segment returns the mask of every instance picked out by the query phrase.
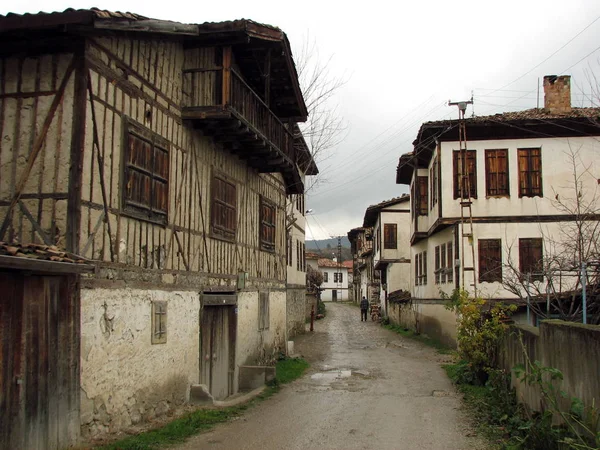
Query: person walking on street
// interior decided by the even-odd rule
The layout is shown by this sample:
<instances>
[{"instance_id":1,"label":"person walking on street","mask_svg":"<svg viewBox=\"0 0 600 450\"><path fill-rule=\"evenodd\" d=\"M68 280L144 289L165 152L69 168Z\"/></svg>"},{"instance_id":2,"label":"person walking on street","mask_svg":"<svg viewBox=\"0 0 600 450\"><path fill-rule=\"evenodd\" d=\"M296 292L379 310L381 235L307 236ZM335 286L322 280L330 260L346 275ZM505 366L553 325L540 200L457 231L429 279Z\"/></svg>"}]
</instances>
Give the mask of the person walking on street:
<instances>
[{"instance_id":1,"label":"person walking on street","mask_svg":"<svg viewBox=\"0 0 600 450\"><path fill-rule=\"evenodd\" d=\"M367 299L363 296L361 301L360 303L361 317L361 321L367 321L367 314L369 306L369 303Z\"/></svg>"}]
</instances>

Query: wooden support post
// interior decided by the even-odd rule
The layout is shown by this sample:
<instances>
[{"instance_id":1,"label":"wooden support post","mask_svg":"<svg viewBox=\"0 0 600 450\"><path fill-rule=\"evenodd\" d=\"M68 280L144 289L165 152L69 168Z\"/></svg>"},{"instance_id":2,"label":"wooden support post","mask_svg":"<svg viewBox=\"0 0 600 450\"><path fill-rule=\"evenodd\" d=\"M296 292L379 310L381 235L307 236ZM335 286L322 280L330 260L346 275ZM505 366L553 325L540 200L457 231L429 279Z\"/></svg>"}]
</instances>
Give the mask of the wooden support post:
<instances>
[{"instance_id":1,"label":"wooden support post","mask_svg":"<svg viewBox=\"0 0 600 450\"><path fill-rule=\"evenodd\" d=\"M270 86L271 62L271 49L268 49L266 54L264 70L263 77L264 75L264 101L267 107L271 108L270 103L270 94L271 94Z\"/></svg>"},{"instance_id":2,"label":"wooden support post","mask_svg":"<svg viewBox=\"0 0 600 450\"><path fill-rule=\"evenodd\" d=\"M231 78L232 56L232 46L227 46L223 48L223 75L222 98L222 104L227 105L231 102Z\"/></svg>"}]
</instances>

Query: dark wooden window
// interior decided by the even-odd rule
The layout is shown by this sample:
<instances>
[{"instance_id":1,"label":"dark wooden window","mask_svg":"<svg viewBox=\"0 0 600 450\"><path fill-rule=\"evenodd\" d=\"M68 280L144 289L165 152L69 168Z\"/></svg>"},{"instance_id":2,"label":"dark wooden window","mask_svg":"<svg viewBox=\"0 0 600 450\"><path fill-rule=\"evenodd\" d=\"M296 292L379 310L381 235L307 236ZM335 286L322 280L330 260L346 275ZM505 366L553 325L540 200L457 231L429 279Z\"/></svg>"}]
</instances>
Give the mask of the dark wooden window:
<instances>
[{"instance_id":1,"label":"dark wooden window","mask_svg":"<svg viewBox=\"0 0 600 450\"><path fill-rule=\"evenodd\" d=\"M422 255L423 267L422 277L423 283L425 286L427 283L427 251L424 251Z\"/></svg>"},{"instance_id":2,"label":"dark wooden window","mask_svg":"<svg viewBox=\"0 0 600 450\"><path fill-rule=\"evenodd\" d=\"M296 264L296 268L299 272L301 269L301 265L300 267L301 261L301 256L300 241L298 240L296 240L296 253L297 257Z\"/></svg>"},{"instance_id":3,"label":"dark wooden window","mask_svg":"<svg viewBox=\"0 0 600 450\"><path fill-rule=\"evenodd\" d=\"M260 292L259 297L259 316L258 318L259 330L269 329L270 323L270 313L269 296L269 292Z\"/></svg>"},{"instance_id":4,"label":"dark wooden window","mask_svg":"<svg viewBox=\"0 0 600 450\"><path fill-rule=\"evenodd\" d=\"M306 244L302 243L302 252L301 257L302 271L305 272L306 270L306 266L305 249L305 245Z\"/></svg>"},{"instance_id":5,"label":"dark wooden window","mask_svg":"<svg viewBox=\"0 0 600 450\"><path fill-rule=\"evenodd\" d=\"M437 159L433 163L430 172L430 183L431 201L430 208L432 209L437 204L438 198L438 164Z\"/></svg>"},{"instance_id":6,"label":"dark wooden window","mask_svg":"<svg viewBox=\"0 0 600 450\"><path fill-rule=\"evenodd\" d=\"M292 242L293 244L292 236L288 234L287 241L287 265L291 267L293 266L293 247Z\"/></svg>"},{"instance_id":7,"label":"dark wooden window","mask_svg":"<svg viewBox=\"0 0 600 450\"><path fill-rule=\"evenodd\" d=\"M479 282L502 282L502 262L501 239L479 239L478 243L479 257Z\"/></svg>"},{"instance_id":8,"label":"dark wooden window","mask_svg":"<svg viewBox=\"0 0 600 450\"><path fill-rule=\"evenodd\" d=\"M417 177L418 187L418 215L428 215L428 177L424 176Z\"/></svg>"},{"instance_id":9,"label":"dark wooden window","mask_svg":"<svg viewBox=\"0 0 600 450\"><path fill-rule=\"evenodd\" d=\"M397 224L384 224L384 249L397 249Z\"/></svg>"},{"instance_id":10,"label":"dark wooden window","mask_svg":"<svg viewBox=\"0 0 600 450\"><path fill-rule=\"evenodd\" d=\"M276 213L275 206L261 198L260 205L260 241L261 249L264 250L273 252L275 249L275 234L276 228L275 223Z\"/></svg>"},{"instance_id":11,"label":"dark wooden window","mask_svg":"<svg viewBox=\"0 0 600 450\"><path fill-rule=\"evenodd\" d=\"M168 141L140 125L128 120L126 124L126 146L124 158L124 165L122 198L124 211L138 218L162 224L167 224L169 193L169 148Z\"/></svg>"},{"instance_id":12,"label":"dark wooden window","mask_svg":"<svg viewBox=\"0 0 600 450\"><path fill-rule=\"evenodd\" d=\"M415 257L414 261L415 273L415 285L418 286L420 281L419 276L420 269L419 268L419 262L420 254L416 254Z\"/></svg>"},{"instance_id":13,"label":"dark wooden window","mask_svg":"<svg viewBox=\"0 0 600 450\"><path fill-rule=\"evenodd\" d=\"M543 281L543 240L540 238L519 238L519 255L520 271L523 276L529 276L530 281Z\"/></svg>"},{"instance_id":14,"label":"dark wooden window","mask_svg":"<svg viewBox=\"0 0 600 450\"><path fill-rule=\"evenodd\" d=\"M498 149L494 150L485 150L486 188L486 196L509 196L508 153L508 149Z\"/></svg>"},{"instance_id":15,"label":"dark wooden window","mask_svg":"<svg viewBox=\"0 0 600 450\"><path fill-rule=\"evenodd\" d=\"M334 272L334 282L337 283L343 283L343 273Z\"/></svg>"},{"instance_id":16,"label":"dark wooden window","mask_svg":"<svg viewBox=\"0 0 600 450\"><path fill-rule=\"evenodd\" d=\"M411 187L411 193L410 197L411 207L411 218L415 219L414 218L416 214L417 210L417 188L416 190L417 182L417 178L414 178Z\"/></svg>"},{"instance_id":17,"label":"dark wooden window","mask_svg":"<svg viewBox=\"0 0 600 450\"><path fill-rule=\"evenodd\" d=\"M434 270L435 278L435 284L439 284L440 282L441 263L440 258L440 246L436 246L435 249L435 272Z\"/></svg>"},{"instance_id":18,"label":"dark wooden window","mask_svg":"<svg viewBox=\"0 0 600 450\"><path fill-rule=\"evenodd\" d=\"M476 152L475 150L466 150L466 161L462 160L460 151L453 151L453 168L454 190L454 199L469 197L466 184L467 179L463 175L468 173L468 177L470 188L470 198L477 198L477 175ZM466 170L462 169L466 166Z\"/></svg>"},{"instance_id":19,"label":"dark wooden window","mask_svg":"<svg viewBox=\"0 0 600 450\"><path fill-rule=\"evenodd\" d=\"M445 243L440 246L440 257L441 263L440 280L441 284L446 282L446 256L445 258L446 252L446 245Z\"/></svg>"},{"instance_id":20,"label":"dark wooden window","mask_svg":"<svg viewBox=\"0 0 600 450\"><path fill-rule=\"evenodd\" d=\"M213 177L212 190L211 229L213 235L228 240L234 241L237 228L237 202L236 185L218 174Z\"/></svg>"},{"instance_id":21,"label":"dark wooden window","mask_svg":"<svg viewBox=\"0 0 600 450\"><path fill-rule=\"evenodd\" d=\"M167 342L167 302L163 301L152 301L152 316L151 320L152 324L151 328L152 332L151 341L152 344L162 344Z\"/></svg>"},{"instance_id":22,"label":"dark wooden window","mask_svg":"<svg viewBox=\"0 0 600 450\"><path fill-rule=\"evenodd\" d=\"M526 197L543 196L542 181L542 173L541 150L540 148L528 148L524 149L518 149L519 188L519 197Z\"/></svg>"},{"instance_id":23,"label":"dark wooden window","mask_svg":"<svg viewBox=\"0 0 600 450\"><path fill-rule=\"evenodd\" d=\"M447 273L446 271L447 278L447 282L449 283L453 282L454 267L454 263L453 246L452 242L448 242L447 245Z\"/></svg>"},{"instance_id":24,"label":"dark wooden window","mask_svg":"<svg viewBox=\"0 0 600 450\"><path fill-rule=\"evenodd\" d=\"M323 280L324 282L328 282L328 272L326 271L324 272L323 273Z\"/></svg>"}]
</instances>

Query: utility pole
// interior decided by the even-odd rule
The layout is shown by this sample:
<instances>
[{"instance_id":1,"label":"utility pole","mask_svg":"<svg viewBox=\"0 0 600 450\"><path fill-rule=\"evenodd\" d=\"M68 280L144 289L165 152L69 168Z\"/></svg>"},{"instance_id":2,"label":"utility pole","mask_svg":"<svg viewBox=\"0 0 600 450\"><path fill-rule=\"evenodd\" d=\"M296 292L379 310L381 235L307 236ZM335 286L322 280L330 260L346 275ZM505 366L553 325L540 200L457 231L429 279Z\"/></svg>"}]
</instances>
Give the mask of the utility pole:
<instances>
[{"instance_id":1,"label":"utility pole","mask_svg":"<svg viewBox=\"0 0 600 450\"><path fill-rule=\"evenodd\" d=\"M460 221L461 229L461 253L460 257L461 267L461 287L465 290L465 272L470 271L473 275L473 284L474 296L477 297L477 280L475 268L475 256L472 211L472 198L470 176L470 171L471 161L468 157L467 145L465 113L468 105L473 105L473 96L470 101L448 102L448 106L457 106L459 113L459 121L458 125L459 133L459 150L458 179L460 195L461 217ZM471 266L466 266L465 248L470 245L471 253Z\"/></svg>"},{"instance_id":2,"label":"utility pole","mask_svg":"<svg viewBox=\"0 0 600 450\"><path fill-rule=\"evenodd\" d=\"M343 287L342 256L342 243L341 245L342 235L336 236L330 236L337 239L337 257L336 255L337 263L337 276L335 277L337 281L336 288L340 295L340 300L343 295L343 290L342 292Z\"/></svg>"}]
</instances>

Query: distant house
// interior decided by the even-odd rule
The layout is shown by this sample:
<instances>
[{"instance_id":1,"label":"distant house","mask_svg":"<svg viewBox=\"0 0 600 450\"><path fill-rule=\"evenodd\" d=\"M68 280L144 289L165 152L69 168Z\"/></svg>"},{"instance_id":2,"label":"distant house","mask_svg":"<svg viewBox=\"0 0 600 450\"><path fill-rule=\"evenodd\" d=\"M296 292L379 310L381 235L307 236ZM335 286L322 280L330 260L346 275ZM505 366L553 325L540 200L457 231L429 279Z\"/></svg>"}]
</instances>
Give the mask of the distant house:
<instances>
[{"instance_id":1,"label":"distant house","mask_svg":"<svg viewBox=\"0 0 600 450\"><path fill-rule=\"evenodd\" d=\"M348 277L349 270L348 267L336 261L325 258L318 259L318 270L323 273L323 280L321 298L324 301L344 301L349 300Z\"/></svg>"},{"instance_id":2,"label":"distant house","mask_svg":"<svg viewBox=\"0 0 600 450\"><path fill-rule=\"evenodd\" d=\"M368 207L364 214L363 228L372 228L373 268L380 273L380 292L379 297L384 315L388 314L388 294L400 290L409 292L411 287L410 272L410 195L403 196L375 204Z\"/></svg>"},{"instance_id":3,"label":"distant house","mask_svg":"<svg viewBox=\"0 0 600 450\"><path fill-rule=\"evenodd\" d=\"M574 208L564 207L565 203L574 205L575 198L587 205L596 196L600 166L600 108L571 108L570 76L546 76L544 80L545 105L541 108L465 119L467 148L460 152L458 120L429 122L422 125L414 142L414 151L400 156L396 181L411 188L410 255L412 270L412 306L424 332L448 343L455 343L456 317L444 307L448 302L441 297L459 287L485 298L514 302L527 296L527 291L540 293L538 300L545 306L546 295L552 295L557 286L547 276L549 270L563 259L578 273L577 257L564 232L580 221L598 220L597 209L581 214ZM563 288L572 293L581 288L571 267L569 272L560 278ZM535 325L537 319L533 313L529 315L529 324ZM578 168L580 174L575 186L572 181ZM408 321L405 326L415 327L415 323ZM523 314L517 320L528 320Z\"/></svg>"},{"instance_id":4,"label":"distant house","mask_svg":"<svg viewBox=\"0 0 600 450\"><path fill-rule=\"evenodd\" d=\"M375 276L373 265L372 228L357 227L348 232L348 238L351 244L351 252L353 256L353 301L358 304L363 296L369 300L376 298L379 299L379 281Z\"/></svg>"},{"instance_id":5,"label":"distant house","mask_svg":"<svg viewBox=\"0 0 600 450\"><path fill-rule=\"evenodd\" d=\"M296 126L308 117L288 39L281 29L247 20L218 23L188 24L152 19L135 14L95 10L0 16L0 239L7 247L44 245L50 262L22 265L52 272L64 270L68 255L81 255L94 269L77 279L65 276L63 285L37 286L46 293L63 292L65 304L57 311L73 325L64 329L68 336L46 336L39 321L40 345L60 346L60 357L69 363L68 374L45 371L49 377L64 377L66 390L79 383L64 410L40 407L41 416L27 417L34 409L28 407L14 416L23 423L0 422L0 434L10 448L51 448L70 445L79 436L113 432L166 413L188 402L192 385L204 384L217 400L239 392L243 367L271 363L284 351L289 330L294 333L303 319L302 307L288 318L287 307L301 304L304 293L304 177L316 173L316 167ZM0 383L0 398L51 397L56 393L33 377ZM0 296L0 322L5 325L9 313L3 304L20 304L20 293ZM53 439L55 417L70 417L65 441ZM27 347L27 357L37 364L38 355L55 355ZM2 340L1 355L20 350L9 341ZM24 431L29 419L39 427L35 434ZM27 434L39 438L36 444L18 441ZM56 301L50 294L35 301ZM19 252L8 264L21 262Z\"/></svg>"}]
</instances>

